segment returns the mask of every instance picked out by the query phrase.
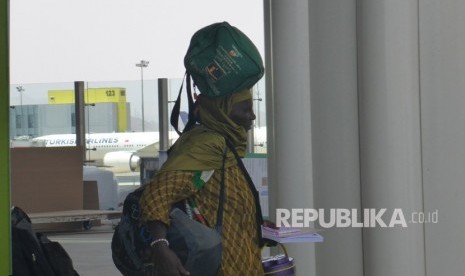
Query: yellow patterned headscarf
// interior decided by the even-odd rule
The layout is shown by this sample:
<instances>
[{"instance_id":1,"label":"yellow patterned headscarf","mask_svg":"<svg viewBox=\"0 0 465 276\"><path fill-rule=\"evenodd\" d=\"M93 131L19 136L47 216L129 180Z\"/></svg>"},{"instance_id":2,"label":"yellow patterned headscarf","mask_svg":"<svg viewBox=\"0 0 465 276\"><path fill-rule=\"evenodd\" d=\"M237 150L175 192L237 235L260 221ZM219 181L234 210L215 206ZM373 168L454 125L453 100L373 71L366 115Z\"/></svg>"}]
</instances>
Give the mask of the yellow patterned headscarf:
<instances>
[{"instance_id":1,"label":"yellow patterned headscarf","mask_svg":"<svg viewBox=\"0 0 465 276\"><path fill-rule=\"evenodd\" d=\"M240 157L245 155L247 139L247 132L244 127L238 125L232 121L229 117L233 104L252 99L252 92L248 89L221 97L208 97L200 94L196 102L196 111L197 117L200 124L196 126L188 132L183 133L172 148L169 157L160 170L161 171L182 170L193 170L191 171L218 169L222 168L222 160L224 151L226 147L224 138L229 139L235 147ZM228 151L225 167L235 165L236 161L232 152Z\"/></svg>"}]
</instances>

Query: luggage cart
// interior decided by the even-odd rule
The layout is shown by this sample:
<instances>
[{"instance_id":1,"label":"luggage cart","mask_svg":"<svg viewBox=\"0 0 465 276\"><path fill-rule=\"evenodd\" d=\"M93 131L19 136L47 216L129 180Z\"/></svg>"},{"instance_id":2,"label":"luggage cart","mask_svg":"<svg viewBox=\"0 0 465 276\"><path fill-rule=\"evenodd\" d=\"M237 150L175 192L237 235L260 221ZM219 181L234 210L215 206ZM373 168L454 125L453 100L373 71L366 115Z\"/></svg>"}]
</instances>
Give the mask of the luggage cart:
<instances>
[{"instance_id":1,"label":"luggage cart","mask_svg":"<svg viewBox=\"0 0 465 276\"><path fill-rule=\"evenodd\" d=\"M48 212L34 213L30 213L29 216L33 224L50 223L77 222L82 222L84 230L89 230L93 227L91 221L96 220L109 219L107 220L120 219L122 211L106 210L69 210L67 211L58 211Z\"/></svg>"}]
</instances>

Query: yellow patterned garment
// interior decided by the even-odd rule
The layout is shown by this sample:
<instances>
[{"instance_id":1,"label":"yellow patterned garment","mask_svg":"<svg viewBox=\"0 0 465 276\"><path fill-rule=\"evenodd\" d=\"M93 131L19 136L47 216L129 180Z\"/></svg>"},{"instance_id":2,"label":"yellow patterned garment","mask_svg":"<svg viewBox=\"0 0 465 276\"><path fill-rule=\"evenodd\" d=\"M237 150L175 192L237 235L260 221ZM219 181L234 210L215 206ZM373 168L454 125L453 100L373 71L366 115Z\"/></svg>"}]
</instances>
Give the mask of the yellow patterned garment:
<instances>
[{"instance_id":1,"label":"yellow patterned garment","mask_svg":"<svg viewBox=\"0 0 465 276\"><path fill-rule=\"evenodd\" d=\"M218 275L229 276L255 276L264 274L261 261L261 251L258 245L256 224L254 199L241 170L236 164L225 169L225 194L223 228L223 248L221 269ZM172 204L191 196L210 227L214 227L216 222L221 176L221 170L216 170L211 178L202 189L197 189L193 183L194 171L165 171L157 175L144 191L140 203L143 213L143 221L160 220L169 225L169 212Z\"/></svg>"}]
</instances>

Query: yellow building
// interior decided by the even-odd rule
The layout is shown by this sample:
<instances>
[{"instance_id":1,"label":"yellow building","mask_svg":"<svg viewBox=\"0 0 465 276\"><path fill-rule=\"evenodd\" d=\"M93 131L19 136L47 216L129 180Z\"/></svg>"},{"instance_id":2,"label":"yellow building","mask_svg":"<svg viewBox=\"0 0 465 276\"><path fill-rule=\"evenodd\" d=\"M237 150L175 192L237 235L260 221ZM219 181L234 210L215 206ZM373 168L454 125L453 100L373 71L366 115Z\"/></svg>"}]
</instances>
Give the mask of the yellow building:
<instances>
[{"instance_id":1,"label":"yellow building","mask_svg":"<svg viewBox=\"0 0 465 276\"><path fill-rule=\"evenodd\" d=\"M118 132L124 132L128 131L128 125L129 127L128 118L128 111L126 99L126 89L117 87L110 87L106 88L89 88L84 90L84 100L86 104L111 103L117 104L118 127ZM75 96L74 90L48 90L48 104L74 104Z\"/></svg>"}]
</instances>

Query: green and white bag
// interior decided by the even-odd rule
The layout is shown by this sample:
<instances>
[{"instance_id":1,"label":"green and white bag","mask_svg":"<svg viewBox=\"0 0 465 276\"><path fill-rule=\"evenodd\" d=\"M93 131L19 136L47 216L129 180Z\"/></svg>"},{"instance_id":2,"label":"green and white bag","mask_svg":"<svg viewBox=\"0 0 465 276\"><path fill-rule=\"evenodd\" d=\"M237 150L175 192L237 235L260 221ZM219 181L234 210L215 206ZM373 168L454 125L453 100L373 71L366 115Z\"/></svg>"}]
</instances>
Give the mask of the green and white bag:
<instances>
[{"instance_id":1,"label":"green and white bag","mask_svg":"<svg viewBox=\"0 0 465 276\"><path fill-rule=\"evenodd\" d=\"M256 47L253 43L245 34L225 21L207 26L197 31L191 39L189 47L184 60L184 64L188 73L194 81L194 85L198 88L201 93L210 96L222 96L245 89L251 88L264 75L264 68L262 59Z\"/></svg>"}]
</instances>

